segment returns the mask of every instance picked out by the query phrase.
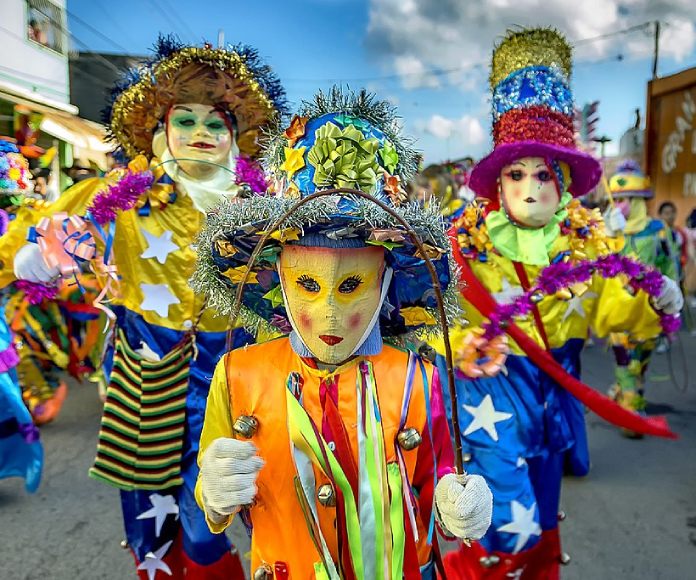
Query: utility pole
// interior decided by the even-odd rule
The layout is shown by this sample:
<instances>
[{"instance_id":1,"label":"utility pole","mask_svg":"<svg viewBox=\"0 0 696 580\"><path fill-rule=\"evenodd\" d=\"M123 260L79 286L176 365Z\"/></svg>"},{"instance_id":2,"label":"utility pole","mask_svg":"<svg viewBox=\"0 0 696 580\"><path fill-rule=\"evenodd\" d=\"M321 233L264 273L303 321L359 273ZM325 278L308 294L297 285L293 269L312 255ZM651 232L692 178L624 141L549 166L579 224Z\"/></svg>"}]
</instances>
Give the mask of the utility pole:
<instances>
[{"instance_id":1,"label":"utility pole","mask_svg":"<svg viewBox=\"0 0 696 580\"><path fill-rule=\"evenodd\" d=\"M654 23L654 48L653 61L652 78L656 79L657 77L659 50L660 23L658 19Z\"/></svg>"},{"instance_id":2,"label":"utility pole","mask_svg":"<svg viewBox=\"0 0 696 580\"><path fill-rule=\"evenodd\" d=\"M223 29L219 29L218 32L218 48L223 49L224 49L225 39L225 34Z\"/></svg>"}]
</instances>

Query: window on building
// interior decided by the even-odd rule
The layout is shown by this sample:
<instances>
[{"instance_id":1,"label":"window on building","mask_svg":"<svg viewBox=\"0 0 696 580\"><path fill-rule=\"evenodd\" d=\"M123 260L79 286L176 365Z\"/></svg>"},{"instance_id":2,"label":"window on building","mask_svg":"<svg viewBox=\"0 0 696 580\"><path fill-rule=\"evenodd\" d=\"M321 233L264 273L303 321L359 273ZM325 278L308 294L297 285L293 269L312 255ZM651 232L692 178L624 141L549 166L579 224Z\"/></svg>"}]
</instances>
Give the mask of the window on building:
<instances>
[{"instance_id":1,"label":"window on building","mask_svg":"<svg viewBox=\"0 0 696 580\"><path fill-rule=\"evenodd\" d=\"M62 8L54 4L48 0L26 0L27 36L28 39L63 54L64 50L63 42L64 34L64 17Z\"/></svg>"}]
</instances>

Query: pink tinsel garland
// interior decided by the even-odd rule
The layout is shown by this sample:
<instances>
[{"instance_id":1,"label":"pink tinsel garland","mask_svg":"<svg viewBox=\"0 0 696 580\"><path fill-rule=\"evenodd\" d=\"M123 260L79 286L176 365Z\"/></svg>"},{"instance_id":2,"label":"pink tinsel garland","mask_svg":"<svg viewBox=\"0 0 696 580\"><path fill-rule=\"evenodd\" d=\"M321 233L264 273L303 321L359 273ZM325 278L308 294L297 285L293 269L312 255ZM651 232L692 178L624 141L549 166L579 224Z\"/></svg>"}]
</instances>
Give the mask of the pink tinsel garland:
<instances>
[{"instance_id":1,"label":"pink tinsel garland","mask_svg":"<svg viewBox=\"0 0 696 580\"><path fill-rule=\"evenodd\" d=\"M112 185L104 192L97 195L89 209L90 216L97 224L103 225L115 219L118 211L125 211L134 207L139 197L152 187L154 179L152 172L148 171L135 173L129 170L118 182Z\"/></svg>"},{"instance_id":2,"label":"pink tinsel garland","mask_svg":"<svg viewBox=\"0 0 696 580\"><path fill-rule=\"evenodd\" d=\"M245 156L238 156L235 167L236 181L236 185L247 185L253 193L260 194L264 194L267 188L267 183L263 171L258 163L254 160Z\"/></svg>"},{"instance_id":3,"label":"pink tinsel garland","mask_svg":"<svg viewBox=\"0 0 696 580\"><path fill-rule=\"evenodd\" d=\"M26 280L18 280L14 283L17 289L24 292L26 298L30 304L35 305L40 303L44 300L51 300L55 299L58 293L58 286L48 286L43 284L31 282Z\"/></svg>"}]
</instances>

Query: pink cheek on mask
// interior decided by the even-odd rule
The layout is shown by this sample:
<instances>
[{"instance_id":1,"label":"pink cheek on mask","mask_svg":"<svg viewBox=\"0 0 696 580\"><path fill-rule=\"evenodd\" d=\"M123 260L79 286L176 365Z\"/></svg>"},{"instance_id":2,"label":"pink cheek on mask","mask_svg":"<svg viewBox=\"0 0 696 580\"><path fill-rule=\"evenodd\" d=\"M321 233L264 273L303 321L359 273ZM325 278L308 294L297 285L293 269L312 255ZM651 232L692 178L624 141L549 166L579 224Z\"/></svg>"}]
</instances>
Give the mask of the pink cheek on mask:
<instances>
[{"instance_id":1,"label":"pink cheek on mask","mask_svg":"<svg viewBox=\"0 0 696 580\"><path fill-rule=\"evenodd\" d=\"M550 204L553 200L552 199L552 195L547 192L543 193L542 193L540 197L540 201L545 205L546 205Z\"/></svg>"},{"instance_id":2,"label":"pink cheek on mask","mask_svg":"<svg viewBox=\"0 0 696 580\"><path fill-rule=\"evenodd\" d=\"M357 328L361 325L362 321L362 315L359 313L355 313L349 317L348 324L350 329L352 329L352 330Z\"/></svg>"},{"instance_id":3,"label":"pink cheek on mask","mask_svg":"<svg viewBox=\"0 0 696 580\"><path fill-rule=\"evenodd\" d=\"M311 317L304 313L300 315L298 321L299 324L302 329L307 332L311 331L312 325Z\"/></svg>"}]
</instances>

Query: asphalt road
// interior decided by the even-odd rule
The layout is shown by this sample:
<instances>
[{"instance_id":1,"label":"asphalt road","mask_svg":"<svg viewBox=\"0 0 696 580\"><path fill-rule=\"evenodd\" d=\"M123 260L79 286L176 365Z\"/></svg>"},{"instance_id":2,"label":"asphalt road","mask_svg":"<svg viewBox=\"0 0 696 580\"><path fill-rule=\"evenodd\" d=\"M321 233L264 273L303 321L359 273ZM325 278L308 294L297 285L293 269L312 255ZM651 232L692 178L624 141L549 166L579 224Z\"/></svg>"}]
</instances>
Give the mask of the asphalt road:
<instances>
[{"instance_id":1,"label":"asphalt road","mask_svg":"<svg viewBox=\"0 0 696 580\"><path fill-rule=\"evenodd\" d=\"M691 359L691 382L686 393L679 392L668 378L666 355L656 356L651 371L650 412L666 414L674 430L682 437L677 441L646 439L638 441L625 439L594 415L587 415L593 469L587 478L565 480L561 506L569 517L561 524L562 544L573 560L563 571L563 579L668 580L696 578L696 338L682 336ZM20 480L0 480L0 580L117 580L135 578L131 556L119 546L123 535L117 491L86 477L93 458L101 405L92 384L74 385L58 421L42 429L46 460L42 485L35 495L27 495ZM612 360L600 346L585 351L585 381L603 391L611 382ZM248 551L248 543L240 529L233 530L243 554Z\"/></svg>"}]
</instances>

